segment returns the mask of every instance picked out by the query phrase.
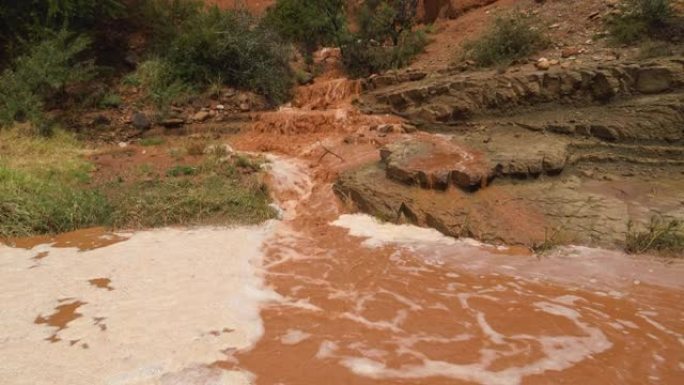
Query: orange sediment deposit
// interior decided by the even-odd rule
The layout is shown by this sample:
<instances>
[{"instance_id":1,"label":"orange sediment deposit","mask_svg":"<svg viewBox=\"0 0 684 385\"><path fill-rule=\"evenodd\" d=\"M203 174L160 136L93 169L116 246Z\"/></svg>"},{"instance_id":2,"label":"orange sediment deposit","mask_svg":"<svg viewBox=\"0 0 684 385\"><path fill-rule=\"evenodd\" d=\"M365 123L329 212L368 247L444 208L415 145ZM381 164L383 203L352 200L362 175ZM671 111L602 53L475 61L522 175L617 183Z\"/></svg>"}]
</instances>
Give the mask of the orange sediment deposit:
<instances>
[{"instance_id":1,"label":"orange sediment deposit","mask_svg":"<svg viewBox=\"0 0 684 385\"><path fill-rule=\"evenodd\" d=\"M57 235L49 235L24 238L15 238L0 240L4 244L13 247L24 249L34 249L36 246L49 244L53 247L60 248L76 248L82 251L95 249L109 246L128 239L125 236L114 234L104 228L98 227L70 232ZM39 258L35 258L38 260L48 255L47 254ZM43 255L43 253L38 254Z\"/></svg>"},{"instance_id":2,"label":"orange sediment deposit","mask_svg":"<svg viewBox=\"0 0 684 385\"><path fill-rule=\"evenodd\" d=\"M47 339L51 342L57 342L61 340L58 336L59 331L65 329L69 323L82 316L82 314L77 312L80 307L87 303L76 300L65 299L67 300L60 300L60 302L66 302L55 307L55 312L46 317L39 315L34 322L36 324L44 324L56 328L56 332Z\"/></svg>"},{"instance_id":3,"label":"orange sediment deposit","mask_svg":"<svg viewBox=\"0 0 684 385\"><path fill-rule=\"evenodd\" d=\"M105 289L109 291L113 291L115 289L114 288L110 286L111 282L112 281L108 278L94 278L96 279L91 279L88 281L91 285L101 289Z\"/></svg>"}]
</instances>

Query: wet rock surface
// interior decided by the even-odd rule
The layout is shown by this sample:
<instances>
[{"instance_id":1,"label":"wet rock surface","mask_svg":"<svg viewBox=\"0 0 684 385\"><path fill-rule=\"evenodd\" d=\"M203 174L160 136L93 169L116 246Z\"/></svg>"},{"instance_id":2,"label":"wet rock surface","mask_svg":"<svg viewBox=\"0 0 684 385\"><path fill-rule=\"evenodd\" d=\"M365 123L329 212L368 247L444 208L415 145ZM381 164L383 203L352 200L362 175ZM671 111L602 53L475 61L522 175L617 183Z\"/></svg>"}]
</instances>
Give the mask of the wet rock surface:
<instances>
[{"instance_id":1,"label":"wet rock surface","mask_svg":"<svg viewBox=\"0 0 684 385\"><path fill-rule=\"evenodd\" d=\"M609 65L601 64L586 65L572 69L554 68L548 71L536 71L524 70L503 74L488 72L444 74L419 78L414 71L367 79L364 85L369 92L361 98L360 105L364 110L372 112L391 112L404 116L417 123L428 124L451 124L465 121L476 116L494 113L510 113L512 109L530 108L548 103L558 103L575 107L600 104L613 100L684 89L684 58L679 57L640 63L618 62Z\"/></svg>"},{"instance_id":2,"label":"wet rock surface","mask_svg":"<svg viewBox=\"0 0 684 385\"><path fill-rule=\"evenodd\" d=\"M684 59L668 58L639 64L620 62L577 70L554 69L544 72L445 74L411 81L406 74L381 81L370 79L366 82L367 93L360 98L360 106L368 111L390 112L401 115L417 126L440 134L428 139L418 136L386 146L381 150L382 162L345 173L336 184L338 194L364 211L392 221L402 221L435 228L445 234L457 237L468 236L489 242L535 246L551 243L597 245L616 248L623 247L628 222L647 223L653 216L684 219Z\"/></svg>"}]
</instances>

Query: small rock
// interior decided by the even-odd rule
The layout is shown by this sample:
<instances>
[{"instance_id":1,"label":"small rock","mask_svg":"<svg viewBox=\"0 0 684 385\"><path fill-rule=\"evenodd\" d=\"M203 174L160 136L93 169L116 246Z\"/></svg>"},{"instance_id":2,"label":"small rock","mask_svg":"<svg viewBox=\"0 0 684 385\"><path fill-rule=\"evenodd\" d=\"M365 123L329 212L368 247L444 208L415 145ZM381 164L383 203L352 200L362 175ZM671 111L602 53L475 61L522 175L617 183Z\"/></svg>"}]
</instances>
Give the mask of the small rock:
<instances>
[{"instance_id":1,"label":"small rock","mask_svg":"<svg viewBox=\"0 0 684 385\"><path fill-rule=\"evenodd\" d=\"M247 112L251 110L249 103L245 102L241 103L240 103L239 107L242 112Z\"/></svg>"},{"instance_id":2,"label":"small rock","mask_svg":"<svg viewBox=\"0 0 684 385\"><path fill-rule=\"evenodd\" d=\"M125 142L119 142L118 145L121 148L125 148L129 145Z\"/></svg>"},{"instance_id":3,"label":"small rock","mask_svg":"<svg viewBox=\"0 0 684 385\"><path fill-rule=\"evenodd\" d=\"M132 124L136 129L145 130L149 129L151 127L151 123L149 119L148 119L146 115L140 112L135 112L132 116L131 120Z\"/></svg>"},{"instance_id":4,"label":"small rock","mask_svg":"<svg viewBox=\"0 0 684 385\"><path fill-rule=\"evenodd\" d=\"M402 126L403 132L408 133L413 133L417 131L417 130L416 126L410 124L404 123Z\"/></svg>"},{"instance_id":5,"label":"small rock","mask_svg":"<svg viewBox=\"0 0 684 385\"><path fill-rule=\"evenodd\" d=\"M222 111L225 110L225 106L221 104L220 104L216 106L216 110Z\"/></svg>"},{"instance_id":6,"label":"small rock","mask_svg":"<svg viewBox=\"0 0 684 385\"><path fill-rule=\"evenodd\" d=\"M111 122L111 120L107 117L103 115L98 115L93 119L92 124L96 126L100 126L109 125Z\"/></svg>"},{"instance_id":7,"label":"small rock","mask_svg":"<svg viewBox=\"0 0 684 385\"><path fill-rule=\"evenodd\" d=\"M545 58L541 58L535 63L535 67L540 70L548 70L551 66L551 64L549 60Z\"/></svg>"},{"instance_id":8,"label":"small rock","mask_svg":"<svg viewBox=\"0 0 684 385\"><path fill-rule=\"evenodd\" d=\"M163 121L159 123L164 127L169 128L177 128L182 126L186 123L183 119L175 118L171 118L169 119L163 120Z\"/></svg>"},{"instance_id":9,"label":"small rock","mask_svg":"<svg viewBox=\"0 0 684 385\"><path fill-rule=\"evenodd\" d=\"M572 46L570 47L566 47L562 49L561 53L561 57L563 58L567 58L578 55L580 53L580 49L577 47Z\"/></svg>"},{"instance_id":10,"label":"small rock","mask_svg":"<svg viewBox=\"0 0 684 385\"><path fill-rule=\"evenodd\" d=\"M211 116L209 112L203 110L201 111L200 111L195 114L194 115L192 119L197 122L203 122L205 121Z\"/></svg>"}]
</instances>

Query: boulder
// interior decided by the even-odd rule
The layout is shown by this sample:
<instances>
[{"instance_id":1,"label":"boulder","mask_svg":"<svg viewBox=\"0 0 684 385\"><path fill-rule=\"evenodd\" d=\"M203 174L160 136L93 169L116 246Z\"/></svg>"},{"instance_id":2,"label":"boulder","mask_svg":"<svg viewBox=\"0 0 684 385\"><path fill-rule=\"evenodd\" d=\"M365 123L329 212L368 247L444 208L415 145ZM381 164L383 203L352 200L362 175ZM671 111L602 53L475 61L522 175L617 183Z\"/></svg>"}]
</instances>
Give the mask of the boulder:
<instances>
[{"instance_id":1,"label":"boulder","mask_svg":"<svg viewBox=\"0 0 684 385\"><path fill-rule=\"evenodd\" d=\"M151 123L148 117L143 113L139 112L134 112L131 118L131 122L133 126L137 129L142 130L146 130L150 128L151 127Z\"/></svg>"},{"instance_id":2,"label":"boulder","mask_svg":"<svg viewBox=\"0 0 684 385\"><path fill-rule=\"evenodd\" d=\"M637 91L648 94L659 93L666 91L670 88L672 81L672 74L667 68L653 67L648 67L646 68L642 68L638 71L636 85Z\"/></svg>"},{"instance_id":3,"label":"boulder","mask_svg":"<svg viewBox=\"0 0 684 385\"><path fill-rule=\"evenodd\" d=\"M193 115L192 120L196 122L203 122L210 118L211 116L211 114L207 111L202 110Z\"/></svg>"}]
</instances>

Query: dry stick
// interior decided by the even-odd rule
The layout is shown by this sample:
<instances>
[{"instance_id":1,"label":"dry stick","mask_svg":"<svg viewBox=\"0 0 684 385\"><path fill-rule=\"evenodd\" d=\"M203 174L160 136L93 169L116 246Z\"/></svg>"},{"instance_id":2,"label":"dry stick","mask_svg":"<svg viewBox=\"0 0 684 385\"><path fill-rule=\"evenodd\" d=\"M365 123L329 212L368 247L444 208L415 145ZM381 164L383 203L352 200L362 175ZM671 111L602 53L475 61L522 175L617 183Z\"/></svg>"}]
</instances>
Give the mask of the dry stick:
<instances>
[{"instance_id":1,"label":"dry stick","mask_svg":"<svg viewBox=\"0 0 684 385\"><path fill-rule=\"evenodd\" d=\"M325 152L324 153L319 159L318 161L319 163L323 160L326 155L330 154L336 157L342 161L342 162L346 162L346 160L342 157L329 149L319 141L319 145L322 147Z\"/></svg>"}]
</instances>

